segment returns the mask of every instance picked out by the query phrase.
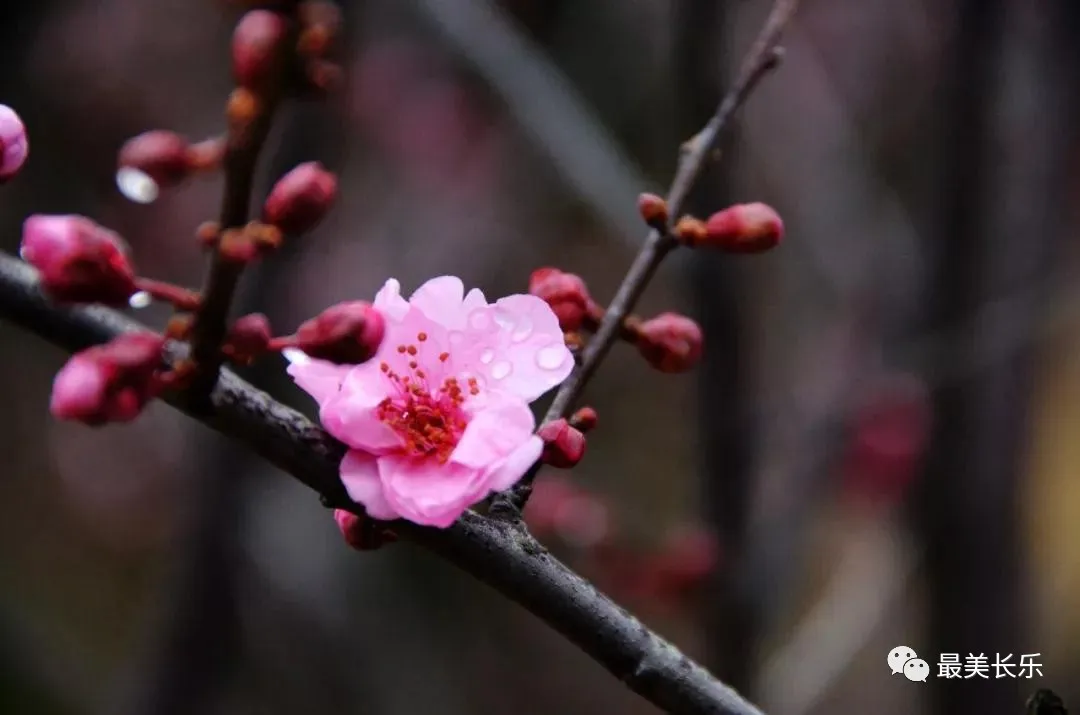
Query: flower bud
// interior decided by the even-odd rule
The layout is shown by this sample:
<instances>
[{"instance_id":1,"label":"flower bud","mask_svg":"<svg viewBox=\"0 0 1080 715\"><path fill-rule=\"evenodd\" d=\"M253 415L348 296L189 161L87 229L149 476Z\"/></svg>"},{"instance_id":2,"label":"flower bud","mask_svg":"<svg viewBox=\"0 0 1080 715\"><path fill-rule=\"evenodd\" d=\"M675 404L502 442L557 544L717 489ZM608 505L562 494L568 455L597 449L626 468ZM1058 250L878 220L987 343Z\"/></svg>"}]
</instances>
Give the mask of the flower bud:
<instances>
[{"instance_id":1,"label":"flower bud","mask_svg":"<svg viewBox=\"0 0 1080 715\"><path fill-rule=\"evenodd\" d=\"M278 77L283 55L282 50L289 31L287 19L280 13L263 9L255 9L246 13L235 28L232 43L232 57L234 77L239 86L258 91L264 90Z\"/></svg>"},{"instance_id":2,"label":"flower bud","mask_svg":"<svg viewBox=\"0 0 1080 715\"><path fill-rule=\"evenodd\" d=\"M118 187L128 199L141 203L150 203L157 198L160 188L175 186L190 176L193 171L189 142L179 134L164 130L151 130L131 138L121 148L118 155L118 171L116 177Z\"/></svg>"},{"instance_id":3,"label":"flower bud","mask_svg":"<svg viewBox=\"0 0 1080 715\"><path fill-rule=\"evenodd\" d=\"M357 515L342 509L334 509L334 519L343 537L348 545L357 550L364 551L377 549L386 543L397 541L395 534L380 527L378 523L368 518Z\"/></svg>"},{"instance_id":4,"label":"flower bud","mask_svg":"<svg viewBox=\"0 0 1080 715\"><path fill-rule=\"evenodd\" d=\"M105 344L90 348L74 355L55 376L49 409L57 419L77 421L96 427L111 422L129 422L139 414L155 393L155 374L161 366L164 337L148 332L124 334Z\"/></svg>"},{"instance_id":5,"label":"flower bud","mask_svg":"<svg viewBox=\"0 0 1080 715\"><path fill-rule=\"evenodd\" d=\"M592 431L598 425L598 414L594 408L587 406L581 408L574 413L570 420L570 425L584 433Z\"/></svg>"},{"instance_id":6,"label":"flower bud","mask_svg":"<svg viewBox=\"0 0 1080 715\"><path fill-rule=\"evenodd\" d=\"M584 281L577 275L566 273L556 268L546 267L538 269L532 273L529 283L529 293L542 299L549 305L557 317L561 327L566 332L572 332L580 329L587 315L591 299Z\"/></svg>"},{"instance_id":7,"label":"flower bud","mask_svg":"<svg viewBox=\"0 0 1080 715\"><path fill-rule=\"evenodd\" d=\"M678 241L684 245L691 246L700 245L705 239L707 235L707 228L706 223L692 216L683 216L677 223L674 228L673 234Z\"/></svg>"},{"instance_id":8,"label":"flower bud","mask_svg":"<svg viewBox=\"0 0 1080 715\"><path fill-rule=\"evenodd\" d=\"M16 175L24 164L29 152L28 140L24 124L18 115L10 108L5 105L0 105L0 184L5 183Z\"/></svg>"},{"instance_id":9,"label":"flower bud","mask_svg":"<svg viewBox=\"0 0 1080 715\"><path fill-rule=\"evenodd\" d=\"M384 337L385 325L382 315L371 305L362 301L352 301L332 306L316 317L302 324L292 339L291 344L313 358L340 364L359 364L371 359L376 353Z\"/></svg>"},{"instance_id":10,"label":"flower bud","mask_svg":"<svg viewBox=\"0 0 1080 715\"><path fill-rule=\"evenodd\" d=\"M667 203L662 197L649 193L642 193L638 199L638 204L639 214L648 226L661 229L665 227L669 218L669 212Z\"/></svg>"},{"instance_id":11,"label":"flower bud","mask_svg":"<svg viewBox=\"0 0 1080 715\"><path fill-rule=\"evenodd\" d=\"M331 208L337 193L337 181L334 175L326 170L320 162L309 162L296 166L275 184L264 205L264 220L287 234L299 234L309 231L319 223Z\"/></svg>"},{"instance_id":12,"label":"flower bud","mask_svg":"<svg viewBox=\"0 0 1080 715\"><path fill-rule=\"evenodd\" d=\"M24 223L20 255L39 271L42 289L53 299L64 302L96 302L122 307L136 291L134 272L126 254L122 239L115 233L82 216L72 215L39 215L30 216Z\"/></svg>"},{"instance_id":13,"label":"flower bud","mask_svg":"<svg viewBox=\"0 0 1080 715\"><path fill-rule=\"evenodd\" d=\"M544 463L557 468L572 468L583 458L586 447L586 441L584 435L577 429L573 427L563 418L544 425L537 431L537 435L543 440L544 446L541 459Z\"/></svg>"},{"instance_id":14,"label":"flower bud","mask_svg":"<svg viewBox=\"0 0 1080 715\"><path fill-rule=\"evenodd\" d=\"M782 220L773 208L763 203L751 203L735 205L714 214L706 221L706 235L699 245L718 248L731 253L759 253L772 249L781 242L784 232L784 228Z\"/></svg>"},{"instance_id":15,"label":"flower bud","mask_svg":"<svg viewBox=\"0 0 1080 715\"><path fill-rule=\"evenodd\" d=\"M702 351L703 336L700 328L693 319L674 313L665 313L646 321L642 322L638 329L637 345L640 352L651 366L664 373L677 373L684 372L694 367L700 358Z\"/></svg>"},{"instance_id":16,"label":"flower bud","mask_svg":"<svg viewBox=\"0 0 1080 715\"><path fill-rule=\"evenodd\" d=\"M223 352L229 359L242 364L248 364L256 357L265 352L272 338L271 326L267 317L263 314L253 313L239 318L233 323L229 330L223 345Z\"/></svg>"}]
</instances>

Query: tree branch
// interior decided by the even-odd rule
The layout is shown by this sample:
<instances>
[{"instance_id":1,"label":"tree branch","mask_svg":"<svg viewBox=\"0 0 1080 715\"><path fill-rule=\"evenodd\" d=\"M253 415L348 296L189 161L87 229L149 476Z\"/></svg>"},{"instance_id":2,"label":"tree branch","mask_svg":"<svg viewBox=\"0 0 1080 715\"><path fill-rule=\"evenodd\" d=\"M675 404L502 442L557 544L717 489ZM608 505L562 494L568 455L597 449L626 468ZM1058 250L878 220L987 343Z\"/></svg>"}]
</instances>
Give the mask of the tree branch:
<instances>
[{"instance_id":1,"label":"tree branch","mask_svg":"<svg viewBox=\"0 0 1080 715\"><path fill-rule=\"evenodd\" d=\"M665 711L696 715L761 715L760 711L561 563L527 532L523 524L494 521L470 512L449 529L438 530L396 521L393 528L399 535L425 547L521 605L569 639L637 693ZM344 447L300 413L280 403L224 369L210 396L211 409L208 413L171 394L164 399L176 408L243 444L322 495L324 503L362 513L362 508L349 501L338 475ZM50 304L38 290L34 269L10 256L0 253L0 316L67 350L78 350L106 341L123 332L146 328L119 313L99 307L63 308ZM175 357L182 354L185 347L173 343L167 348Z\"/></svg>"},{"instance_id":2,"label":"tree branch","mask_svg":"<svg viewBox=\"0 0 1080 715\"><path fill-rule=\"evenodd\" d=\"M686 200L705 167L721 134L761 79L778 64L780 55L779 44L783 30L796 10L799 0L776 0L764 27L743 62L734 84L722 99L708 124L682 146L678 167L667 197L669 216L668 231L650 230L645 242L611 302L595 334L585 347L580 365L560 387L544 419L544 423L567 417L589 381L618 338L623 321L632 311L663 259L678 244L670 229L682 214ZM532 483L539 468L538 463L510 490L496 496L492 504L492 513L505 517L519 515L531 495Z\"/></svg>"}]
</instances>

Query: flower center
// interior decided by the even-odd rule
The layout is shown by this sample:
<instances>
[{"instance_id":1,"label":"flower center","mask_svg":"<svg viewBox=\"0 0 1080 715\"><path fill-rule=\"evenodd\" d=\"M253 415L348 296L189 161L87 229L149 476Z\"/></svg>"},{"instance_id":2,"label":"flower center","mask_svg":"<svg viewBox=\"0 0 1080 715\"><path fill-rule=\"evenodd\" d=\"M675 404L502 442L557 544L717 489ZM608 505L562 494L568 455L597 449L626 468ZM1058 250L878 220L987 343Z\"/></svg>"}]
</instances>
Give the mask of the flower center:
<instances>
[{"instance_id":1,"label":"flower center","mask_svg":"<svg viewBox=\"0 0 1080 715\"><path fill-rule=\"evenodd\" d=\"M447 377L437 386L431 383L422 365L448 362L449 354L445 352L429 357L421 352L428 335L422 332L417 335L418 344L404 344L397 346L397 352L408 359L406 374L399 374L385 361L380 364L380 369L391 382L397 394L387 397L378 405L376 413L379 419L393 429L404 441L403 451L409 456L420 458L435 457L441 464L447 462L469 422L463 406L467 396L479 394L479 387L475 378L469 378L463 387L457 377Z\"/></svg>"}]
</instances>

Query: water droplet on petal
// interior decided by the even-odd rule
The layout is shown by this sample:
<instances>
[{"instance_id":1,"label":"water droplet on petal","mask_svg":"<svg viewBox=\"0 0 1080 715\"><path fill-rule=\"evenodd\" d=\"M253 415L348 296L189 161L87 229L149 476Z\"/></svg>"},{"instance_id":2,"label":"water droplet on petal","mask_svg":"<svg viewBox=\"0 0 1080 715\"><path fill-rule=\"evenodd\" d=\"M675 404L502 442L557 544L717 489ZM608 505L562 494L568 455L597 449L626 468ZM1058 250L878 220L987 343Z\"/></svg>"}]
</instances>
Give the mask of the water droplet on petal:
<instances>
[{"instance_id":1,"label":"water droplet on petal","mask_svg":"<svg viewBox=\"0 0 1080 715\"><path fill-rule=\"evenodd\" d=\"M148 307L152 301L151 295L145 291L139 291L131 295L128 302L131 308L136 309L140 309Z\"/></svg>"},{"instance_id":2,"label":"water droplet on petal","mask_svg":"<svg viewBox=\"0 0 1080 715\"><path fill-rule=\"evenodd\" d=\"M129 167L123 167L117 171L116 178L117 187L126 198L136 203L149 204L156 200L159 194L158 184L147 174L139 170Z\"/></svg>"},{"instance_id":3,"label":"water droplet on petal","mask_svg":"<svg viewBox=\"0 0 1080 715\"><path fill-rule=\"evenodd\" d=\"M563 365L569 354L567 350L564 346L554 345L550 345L539 350L536 356L536 363L541 369L550 370L554 370L559 368Z\"/></svg>"},{"instance_id":4,"label":"water droplet on petal","mask_svg":"<svg viewBox=\"0 0 1080 715\"><path fill-rule=\"evenodd\" d=\"M511 335L511 338L514 343L519 343L525 340L532 334L533 326L531 319L527 316L522 316L517 322Z\"/></svg>"},{"instance_id":5,"label":"water droplet on petal","mask_svg":"<svg viewBox=\"0 0 1080 715\"><path fill-rule=\"evenodd\" d=\"M502 380L511 374L513 367L509 361L501 361L492 366L491 371L491 377L496 380Z\"/></svg>"},{"instance_id":6,"label":"water droplet on petal","mask_svg":"<svg viewBox=\"0 0 1080 715\"><path fill-rule=\"evenodd\" d=\"M496 309L494 316L494 320L499 327L503 329L508 329L514 326L515 323L513 315L502 309Z\"/></svg>"},{"instance_id":7,"label":"water droplet on petal","mask_svg":"<svg viewBox=\"0 0 1080 715\"><path fill-rule=\"evenodd\" d=\"M477 309L472 312L469 317L469 325L473 328L479 330L487 329L490 325L490 317L488 311L485 309Z\"/></svg>"},{"instance_id":8,"label":"water droplet on petal","mask_svg":"<svg viewBox=\"0 0 1080 715\"><path fill-rule=\"evenodd\" d=\"M495 355L495 351L489 348L484 350L480 356L480 363L487 364L491 363Z\"/></svg>"}]
</instances>

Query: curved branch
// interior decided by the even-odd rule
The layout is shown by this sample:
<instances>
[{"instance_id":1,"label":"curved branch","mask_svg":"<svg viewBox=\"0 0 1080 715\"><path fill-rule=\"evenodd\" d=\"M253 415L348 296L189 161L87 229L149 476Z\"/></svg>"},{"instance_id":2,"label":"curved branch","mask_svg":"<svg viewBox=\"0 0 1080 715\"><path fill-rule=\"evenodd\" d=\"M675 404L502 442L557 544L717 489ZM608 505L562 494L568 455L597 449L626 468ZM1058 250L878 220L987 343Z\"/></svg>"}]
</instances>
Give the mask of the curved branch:
<instances>
[{"instance_id":1,"label":"curved branch","mask_svg":"<svg viewBox=\"0 0 1080 715\"><path fill-rule=\"evenodd\" d=\"M399 522L393 526L398 534L427 548L518 603L556 629L634 691L666 711L694 715L761 715L759 710L621 608L547 552L521 524L488 519L471 512L446 531ZM234 438L320 494L324 502L363 512L346 497L337 469L345 448L302 414L278 402L225 369L211 395L212 411L205 413L175 396L165 398L170 404L225 435ZM34 269L10 256L0 253L0 316L68 350L79 350L108 340L122 332L146 328L117 312L99 307L62 308L49 303L38 290ZM181 353L184 346L170 345L169 350Z\"/></svg>"}]
</instances>

